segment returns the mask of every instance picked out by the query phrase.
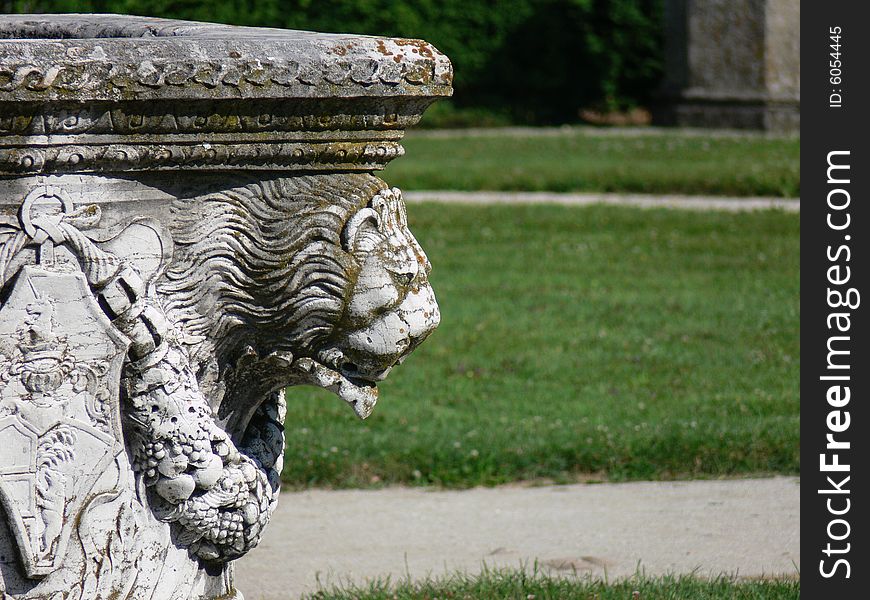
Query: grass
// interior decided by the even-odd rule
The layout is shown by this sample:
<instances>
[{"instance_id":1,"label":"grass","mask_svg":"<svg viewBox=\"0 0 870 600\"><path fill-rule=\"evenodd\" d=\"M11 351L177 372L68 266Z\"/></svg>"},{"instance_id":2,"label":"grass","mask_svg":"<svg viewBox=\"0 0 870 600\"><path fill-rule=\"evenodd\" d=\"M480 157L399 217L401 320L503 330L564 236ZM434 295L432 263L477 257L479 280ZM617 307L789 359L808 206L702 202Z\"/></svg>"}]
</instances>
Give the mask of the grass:
<instances>
[{"instance_id":1,"label":"grass","mask_svg":"<svg viewBox=\"0 0 870 600\"><path fill-rule=\"evenodd\" d=\"M602 480L659 479L799 472L799 215L771 211L739 214L597 207L519 206L466 206L423 204L410 206L411 225L434 264L432 279L443 312L441 328L381 385L381 401L370 419L360 423L349 408L326 391L300 387L288 390L287 443L284 477L289 484L346 487L392 484L434 484L458 488L540 478L559 482L587 478Z\"/></svg>"},{"instance_id":2,"label":"grass","mask_svg":"<svg viewBox=\"0 0 870 600\"><path fill-rule=\"evenodd\" d=\"M408 156L389 165L384 175L387 180L403 189L446 190L552 191L557 192L581 191L795 197L799 195L799 172L800 140L796 138L770 138L759 136L702 137L685 135L678 132L637 135L605 135L573 130L560 135L468 136L458 135L447 138L410 136L404 141Z\"/></svg>"},{"instance_id":3,"label":"grass","mask_svg":"<svg viewBox=\"0 0 870 600\"><path fill-rule=\"evenodd\" d=\"M725 576L709 579L688 576L636 577L611 583L587 577L554 577L536 571L529 573L518 570L488 570L477 576L458 574L437 579L430 578L415 582L405 581L394 583L386 579L364 586L336 587L307 596L308 600L576 600L795 600L800 597L800 583L796 580L767 580L749 581Z\"/></svg>"}]
</instances>

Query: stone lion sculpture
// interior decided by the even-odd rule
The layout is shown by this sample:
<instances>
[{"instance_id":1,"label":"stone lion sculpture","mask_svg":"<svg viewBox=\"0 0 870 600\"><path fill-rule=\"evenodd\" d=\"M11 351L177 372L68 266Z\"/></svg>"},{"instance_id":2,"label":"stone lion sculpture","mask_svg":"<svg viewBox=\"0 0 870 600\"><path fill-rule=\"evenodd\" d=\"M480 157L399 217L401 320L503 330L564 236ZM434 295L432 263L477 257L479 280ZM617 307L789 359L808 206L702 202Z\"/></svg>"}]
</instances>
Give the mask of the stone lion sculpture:
<instances>
[{"instance_id":1,"label":"stone lion sculpture","mask_svg":"<svg viewBox=\"0 0 870 600\"><path fill-rule=\"evenodd\" d=\"M9 229L0 253L0 284L10 282L27 261L27 244L51 242L74 256L103 314L128 341L119 388L120 423L125 449L96 471L71 539L62 538L57 519L32 526L41 533L30 566L35 570L60 553L75 557L56 561L43 579L26 579L0 560L0 588L15 598L149 598L165 600L235 595L227 563L255 547L277 500L283 456L284 387L312 384L334 392L361 417L369 416L377 399L377 384L439 324L439 312L429 281L430 262L408 228L401 193L370 174L332 174L285 177L187 178L184 189L164 185L176 199L156 220L141 219L106 230L99 229L99 206L34 218L28 231ZM29 398L56 393L65 377L87 391L89 368L64 357L47 308L8 335L18 341L0 349L0 375L11 381L18 372L62 372L63 377L30 377ZM74 430L56 430L50 459L43 470L43 514L53 518L51 501L73 457ZM104 432L112 433L113 417L98 401L87 409ZM12 415L25 406L10 396L0 413ZM141 261L146 245L159 260ZM0 530L0 542L7 545L13 536ZM24 275L37 282L40 273L28 270ZM63 566L84 564L84 574ZM109 398L96 389L88 398ZM30 299L27 314L40 304ZM38 301L39 286L30 283ZM126 235L136 242L118 243Z\"/></svg>"}]
</instances>

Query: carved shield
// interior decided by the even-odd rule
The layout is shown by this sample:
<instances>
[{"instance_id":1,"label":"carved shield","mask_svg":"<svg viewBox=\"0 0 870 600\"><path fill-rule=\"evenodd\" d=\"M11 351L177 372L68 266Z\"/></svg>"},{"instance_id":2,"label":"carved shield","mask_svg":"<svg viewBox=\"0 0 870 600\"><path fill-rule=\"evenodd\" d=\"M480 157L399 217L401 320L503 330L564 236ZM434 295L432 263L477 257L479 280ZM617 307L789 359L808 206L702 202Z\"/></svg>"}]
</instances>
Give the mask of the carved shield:
<instances>
[{"instance_id":1,"label":"carved shield","mask_svg":"<svg viewBox=\"0 0 870 600\"><path fill-rule=\"evenodd\" d=\"M27 577L41 578L59 567L80 513L92 496L100 491L94 486L123 450L118 389L122 366L129 341L114 328L98 304L82 273L50 271L28 265L21 270L7 299L0 308L0 497L11 530L15 535Z\"/></svg>"}]
</instances>

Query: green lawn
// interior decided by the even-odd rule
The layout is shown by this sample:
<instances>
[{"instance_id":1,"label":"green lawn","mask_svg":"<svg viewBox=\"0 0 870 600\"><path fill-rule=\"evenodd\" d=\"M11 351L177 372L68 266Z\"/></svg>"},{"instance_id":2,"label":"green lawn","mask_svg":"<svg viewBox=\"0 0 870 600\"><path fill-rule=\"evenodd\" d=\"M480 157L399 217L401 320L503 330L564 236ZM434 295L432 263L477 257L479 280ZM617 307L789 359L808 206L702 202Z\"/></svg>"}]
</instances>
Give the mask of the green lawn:
<instances>
[{"instance_id":1,"label":"green lawn","mask_svg":"<svg viewBox=\"0 0 870 600\"><path fill-rule=\"evenodd\" d=\"M383 175L388 182L404 189L433 190L587 191L795 197L799 195L800 138L768 138L760 136L733 136L703 137L676 132L644 134L603 134L581 130L546 136L537 135L464 137L460 134L449 139L408 135L404 143L408 155L389 164Z\"/></svg>"},{"instance_id":2,"label":"green lawn","mask_svg":"<svg viewBox=\"0 0 870 600\"><path fill-rule=\"evenodd\" d=\"M432 280L442 309L442 326L381 387L381 401L370 419L361 423L344 403L322 390L298 387L288 391L285 481L294 485L362 486L387 483L434 484L457 487L544 478L559 481L587 478L610 480L700 477L799 472L799 215L771 211L736 214L601 207L513 206L465 206L426 204L409 206L411 225L433 262Z\"/></svg>"},{"instance_id":3,"label":"green lawn","mask_svg":"<svg viewBox=\"0 0 870 600\"><path fill-rule=\"evenodd\" d=\"M529 574L519 570L490 570L477 577L459 574L448 577L412 582L377 582L365 587L336 588L319 592L307 597L308 600L569 600L797 600L800 596L800 583L796 580L743 581L735 578L723 577L711 580L686 576L652 578L639 576L609 584L600 580L582 577L554 577L536 572Z\"/></svg>"}]
</instances>

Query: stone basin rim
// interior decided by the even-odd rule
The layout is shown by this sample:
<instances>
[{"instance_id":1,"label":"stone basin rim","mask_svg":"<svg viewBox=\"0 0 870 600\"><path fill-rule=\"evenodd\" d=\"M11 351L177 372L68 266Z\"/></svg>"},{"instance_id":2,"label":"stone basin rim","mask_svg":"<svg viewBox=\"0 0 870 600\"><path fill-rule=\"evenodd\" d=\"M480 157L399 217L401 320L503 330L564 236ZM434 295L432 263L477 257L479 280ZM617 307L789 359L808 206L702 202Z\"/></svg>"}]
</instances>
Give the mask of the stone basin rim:
<instances>
[{"instance_id":1,"label":"stone basin rim","mask_svg":"<svg viewBox=\"0 0 870 600\"><path fill-rule=\"evenodd\" d=\"M374 171L404 152L398 141L404 129L417 123L426 107L438 98L452 95L452 66L448 58L423 40L260 28L122 15L0 15L0 174L80 173L194 169L238 169L304 171Z\"/></svg>"},{"instance_id":2,"label":"stone basin rim","mask_svg":"<svg viewBox=\"0 0 870 600\"><path fill-rule=\"evenodd\" d=\"M453 72L449 58L423 40L247 27L122 15L44 15L0 15L0 102L60 100L127 100L220 98L439 97L452 95Z\"/></svg>"}]
</instances>

